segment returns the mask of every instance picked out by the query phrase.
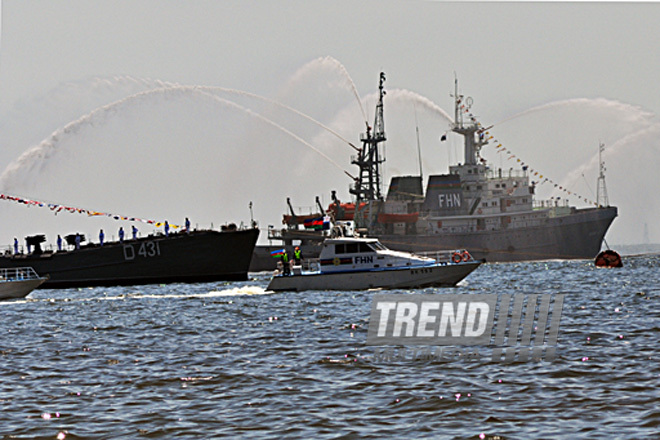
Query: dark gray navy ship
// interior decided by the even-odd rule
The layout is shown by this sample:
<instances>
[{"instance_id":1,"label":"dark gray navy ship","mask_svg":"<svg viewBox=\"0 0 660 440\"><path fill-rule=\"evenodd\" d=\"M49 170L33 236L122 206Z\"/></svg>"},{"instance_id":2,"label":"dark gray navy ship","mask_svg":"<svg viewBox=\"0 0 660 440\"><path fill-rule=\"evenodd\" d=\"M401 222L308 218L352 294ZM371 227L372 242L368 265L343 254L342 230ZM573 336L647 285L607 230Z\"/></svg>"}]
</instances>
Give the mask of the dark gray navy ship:
<instances>
[{"instance_id":1,"label":"dark gray navy ship","mask_svg":"<svg viewBox=\"0 0 660 440\"><path fill-rule=\"evenodd\" d=\"M355 199L346 205L335 199L326 211L336 221L352 221L355 230L367 236L378 238L383 244L392 249L418 253L465 248L476 258L494 262L552 259L593 259L599 252L606 233L617 214L617 208L609 206L606 195L602 204L599 196L595 207L577 208L557 199L546 201L535 201L535 186L526 167L516 170L492 169L479 154L482 147L488 144L487 129L471 117L464 121L464 108L472 102L455 91L455 119L450 130L464 137L464 163L450 166L448 174L429 175L424 192L422 175L392 177L386 197L381 194L382 143L386 140L383 115L383 104L385 75L380 74L380 97L376 107L375 122L361 137L362 146L351 162L359 167L359 173L349 191ZM290 245L299 242L312 242L308 232L303 236L297 224L288 223L288 227L272 235ZM597 188L604 188L603 165Z\"/></svg>"},{"instance_id":2,"label":"dark gray navy ship","mask_svg":"<svg viewBox=\"0 0 660 440\"><path fill-rule=\"evenodd\" d=\"M350 192L356 196L358 209L355 215L356 228L366 230L368 235L378 237L387 247L414 252L459 248L467 248L475 258L491 261L517 261L522 260L594 258L600 250L605 234L617 214L617 208L598 202L597 206L579 209L558 200L539 202L534 200L535 187L525 166L518 170L492 169L478 153L489 142L484 132L488 130L473 118L464 118L463 108L471 102L458 93L457 82L455 94L455 119L450 130L464 137L464 163L449 167L449 174L429 176L425 194L422 190L422 176L393 176L386 199L381 196L379 186L380 165L379 144L385 141L383 114L383 77L381 77L380 94L373 134L368 131L362 138L363 145L357 159L352 162L360 167L360 173ZM605 181L601 166L602 188Z\"/></svg>"},{"instance_id":3,"label":"dark gray navy ship","mask_svg":"<svg viewBox=\"0 0 660 440\"><path fill-rule=\"evenodd\" d=\"M40 288L57 288L128 285L181 282L240 281L248 279L248 270L259 232L258 228L241 229L230 225L222 230L196 230L166 235L155 235L128 240L100 244L90 243L70 250L54 251L43 251L38 243L45 240L45 236L36 236L32 252L0 256L0 268L31 266L38 274L50 277Z\"/></svg>"}]
</instances>

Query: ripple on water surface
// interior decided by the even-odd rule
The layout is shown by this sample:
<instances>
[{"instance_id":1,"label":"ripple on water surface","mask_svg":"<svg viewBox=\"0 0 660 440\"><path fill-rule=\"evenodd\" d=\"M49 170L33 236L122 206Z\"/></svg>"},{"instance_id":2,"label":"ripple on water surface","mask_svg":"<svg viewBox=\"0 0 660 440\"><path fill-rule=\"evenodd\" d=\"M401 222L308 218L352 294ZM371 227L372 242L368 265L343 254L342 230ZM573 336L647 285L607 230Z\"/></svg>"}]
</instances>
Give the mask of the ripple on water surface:
<instances>
[{"instance_id":1,"label":"ripple on water surface","mask_svg":"<svg viewBox=\"0 0 660 440\"><path fill-rule=\"evenodd\" d=\"M660 332L658 256L626 257L620 270L597 270L588 261L554 261L483 265L454 289L421 289L413 293L518 294L565 293L556 361L502 364L483 361L440 362L436 359L378 359L365 343L373 292L334 292L274 293L265 290L269 274L253 274L249 282L157 285L114 288L37 290L24 300L0 303L2 312L0 353L2 421L0 433L6 438L273 438L451 438L457 439L502 438L652 438L660 429L660 411L657 406L660 372L656 348Z\"/></svg>"}]
</instances>

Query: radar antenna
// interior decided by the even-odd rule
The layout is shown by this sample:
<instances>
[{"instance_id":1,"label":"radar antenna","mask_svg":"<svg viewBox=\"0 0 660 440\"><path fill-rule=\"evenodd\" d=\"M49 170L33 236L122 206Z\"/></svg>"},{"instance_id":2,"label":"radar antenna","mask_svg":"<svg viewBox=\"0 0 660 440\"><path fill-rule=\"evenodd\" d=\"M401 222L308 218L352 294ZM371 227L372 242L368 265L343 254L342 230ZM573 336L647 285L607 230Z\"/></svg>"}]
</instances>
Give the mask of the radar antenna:
<instances>
[{"instance_id":1,"label":"radar antenna","mask_svg":"<svg viewBox=\"0 0 660 440\"><path fill-rule=\"evenodd\" d=\"M455 98L455 120L452 126L452 131L456 132L464 137L464 160L466 165L474 165L479 163L479 153L482 147L488 143L483 133L491 127L484 128L473 118L466 122L463 116L466 110L471 108L473 101L471 97L465 97L458 92L458 80L455 76L455 92L452 96Z\"/></svg>"}]
</instances>

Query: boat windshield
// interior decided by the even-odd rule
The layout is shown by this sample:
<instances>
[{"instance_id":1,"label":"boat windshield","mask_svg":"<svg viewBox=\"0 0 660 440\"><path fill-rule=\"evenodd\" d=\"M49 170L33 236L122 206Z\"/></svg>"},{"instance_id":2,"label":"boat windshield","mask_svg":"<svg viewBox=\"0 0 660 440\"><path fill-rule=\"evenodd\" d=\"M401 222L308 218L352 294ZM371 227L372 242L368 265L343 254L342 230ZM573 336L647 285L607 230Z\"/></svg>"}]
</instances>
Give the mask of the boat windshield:
<instances>
[{"instance_id":1,"label":"boat windshield","mask_svg":"<svg viewBox=\"0 0 660 440\"><path fill-rule=\"evenodd\" d=\"M387 248L379 242L373 242L368 244L368 246L372 248L374 251L383 250L388 250L388 248Z\"/></svg>"}]
</instances>

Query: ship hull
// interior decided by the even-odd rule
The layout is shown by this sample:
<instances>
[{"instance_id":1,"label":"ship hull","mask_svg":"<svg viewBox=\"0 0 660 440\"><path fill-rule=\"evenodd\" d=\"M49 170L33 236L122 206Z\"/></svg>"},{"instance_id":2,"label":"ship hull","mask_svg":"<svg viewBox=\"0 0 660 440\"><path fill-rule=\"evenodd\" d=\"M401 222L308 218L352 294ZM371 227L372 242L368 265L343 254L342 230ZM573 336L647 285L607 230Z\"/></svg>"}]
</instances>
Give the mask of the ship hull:
<instances>
[{"instance_id":1,"label":"ship hull","mask_svg":"<svg viewBox=\"0 0 660 440\"><path fill-rule=\"evenodd\" d=\"M24 298L26 296L45 282L47 278L36 278L38 279L3 282L0 282L0 300Z\"/></svg>"},{"instance_id":2,"label":"ship hull","mask_svg":"<svg viewBox=\"0 0 660 440\"><path fill-rule=\"evenodd\" d=\"M89 245L74 251L24 255L5 256L0 258L0 268L31 266L40 274L51 278L39 288L56 288L129 285L180 282L233 281L247 280L250 261L259 233L258 229L223 231L194 231L167 236L153 236L96 246Z\"/></svg>"},{"instance_id":3,"label":"ship hull","mask_svg":"<svg viewBox=\"0 0 660 440\"><path fill-rule=\"evenodd\" d=\"M328 273L306 273L286 276L282 275L274 276L268 286L266 290L277 291L334 290L361 290L381 288L398 289L433 287L452 287L465 278L480 265L481 261L472 261L464 263L448 265L440 264L429 266L412 267L363 271L355 271Z\"/></svg>"},{"instance_id":4,"label":"ship hull","mask_svg":"<svg viewBox=\"0 0 660 440\"><path fill-rule=\"evenodd\" d=\"M460 248L467 248L474 258L495 262L526 261L553 259L593 259L599 252L606 232L617 214L615 206L605 208L581 209L572 214L547 219L543 225L533 227L497 230L493 231L478 231L467 233L428 235L392 235L373 234L386 246L393 249L411 252L427 252Z\"/></svg>"}]
</instances>

